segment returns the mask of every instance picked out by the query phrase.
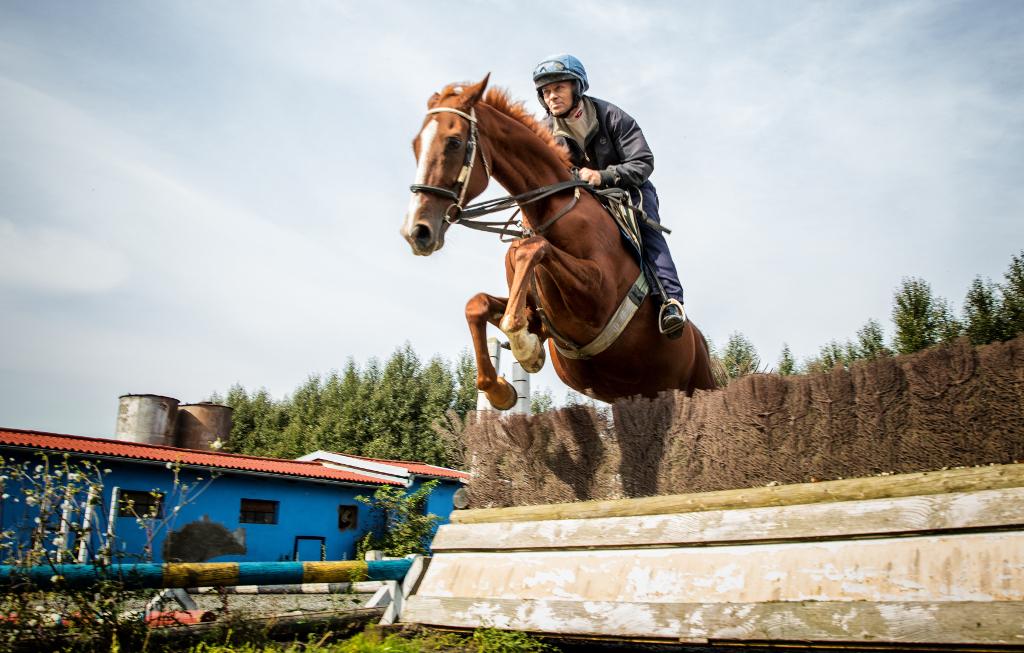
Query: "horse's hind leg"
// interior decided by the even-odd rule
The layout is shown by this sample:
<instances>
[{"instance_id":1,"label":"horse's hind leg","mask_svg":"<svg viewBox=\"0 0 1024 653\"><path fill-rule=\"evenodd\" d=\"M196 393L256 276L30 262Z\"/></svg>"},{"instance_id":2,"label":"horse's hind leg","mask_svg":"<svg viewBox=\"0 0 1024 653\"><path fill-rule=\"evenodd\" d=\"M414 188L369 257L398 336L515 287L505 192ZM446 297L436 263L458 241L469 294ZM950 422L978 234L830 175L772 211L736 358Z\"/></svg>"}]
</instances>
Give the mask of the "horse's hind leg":
<instances>
[{"instance_id":1,"label":"horse's hind leg","mask_svg":"<svg viewBox=\"0 0 1024 653\"><path fill-rule=\"evenodd\" d=\"M499 377L491 361L486 342L486 325L490 323L497 326L506 310L508 300L483 293L477 293L466 303L466 316L473 342L477 369L477 389L485 392L494 409L507 410L513 407L517 400L517 393L513 386L503 378Z\"/></svg>"}]
</instances>

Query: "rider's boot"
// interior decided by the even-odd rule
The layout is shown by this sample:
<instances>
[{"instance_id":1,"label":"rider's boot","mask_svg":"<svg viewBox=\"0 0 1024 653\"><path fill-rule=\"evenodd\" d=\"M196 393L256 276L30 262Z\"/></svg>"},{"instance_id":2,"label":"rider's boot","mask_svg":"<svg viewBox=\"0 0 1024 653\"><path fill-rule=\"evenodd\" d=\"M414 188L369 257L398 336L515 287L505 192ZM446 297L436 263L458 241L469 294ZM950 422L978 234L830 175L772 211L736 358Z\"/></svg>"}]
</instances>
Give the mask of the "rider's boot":
<instances>
[{"instance_id":1,"label":"rider's boot","mask_svg":"<svg viewBox=\"0 0 1024 653\"><path fill-rule=\"evenodd\" d=\"M670 339L675 339L681 336L687 320L686 314L684 309L682 303L675 299L667 299L662 305L659 314L659 331Z\"/></svg>"}]
</instances>

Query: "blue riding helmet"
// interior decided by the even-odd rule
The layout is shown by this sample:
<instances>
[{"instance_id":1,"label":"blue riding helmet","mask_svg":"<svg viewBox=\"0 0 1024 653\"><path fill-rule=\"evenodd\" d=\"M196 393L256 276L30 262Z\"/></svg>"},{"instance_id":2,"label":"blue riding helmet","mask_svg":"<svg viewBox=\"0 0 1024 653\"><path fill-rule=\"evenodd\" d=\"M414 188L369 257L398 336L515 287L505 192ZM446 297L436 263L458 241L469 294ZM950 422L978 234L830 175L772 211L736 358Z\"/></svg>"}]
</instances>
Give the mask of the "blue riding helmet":
<instances>
[{"instance_id":1,"label":"blue riding helmet","mask_svg":"<svg viewBox=\"0 0 1024 653\"><path fill-rule=\"evenodd\" d=\"M536 66L533 73L533 78L539 99L542 105L547 109L541 90L545 85L560 81L574 81L576 88L574 107L576 102L589 88L589 84L586 71L581 61L571 54L560 54L548 57Z\"/></svg>"},{"instance_id":2,"label":"blue riding helmet","mask_svg":"<svg viewBox=\"0 0 1024 653\"><path fill-rule=\"evenodd\" d=\"M569 80L576 80L580 85L580 94L585 93L589 88L589 84L586 71L581 61L571 54L559 54L547 58L536 66L533 73L533 79L538 90L545 85L558 81Z\"/></svg>"}]
</instances>

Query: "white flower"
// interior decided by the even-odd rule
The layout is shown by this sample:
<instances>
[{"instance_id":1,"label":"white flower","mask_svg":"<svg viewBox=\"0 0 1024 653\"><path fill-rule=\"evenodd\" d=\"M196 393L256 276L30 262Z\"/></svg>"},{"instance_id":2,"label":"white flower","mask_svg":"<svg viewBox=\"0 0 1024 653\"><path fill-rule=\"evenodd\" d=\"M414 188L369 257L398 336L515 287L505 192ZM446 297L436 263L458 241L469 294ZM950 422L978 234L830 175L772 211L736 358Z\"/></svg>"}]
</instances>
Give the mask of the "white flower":
<instances>
[{"instance_id":1,"label":"white flower","mask_svg":"<svg viewBox=\"0 0 1024 653\"><path fill-rule=\"evenodd\" d=\"M5 500L9 498L11 496L7 493L4 493L1 498Z\"/></svg>"},{"instance_id":2,"label":"white flower","mask_svg":"<svg viewBox=\"0 0 1024 653\"><path fill-rule=\"evenodd\" d=\"M30 506L34 506L38 503L38 499L36 497L29 495L31 496L26 496L25 501L26 504Z\"/></svg>"},{"instance_id":3,"label":"white flower","mask_svg":"<svg viewBox=\"0 0 1024 653\"><path fill-rule=\"evenodd\" d=\"M39 517L37 517L33 519L36 524L40 524L41 523L41 519Z\"/></svg>"},{"instance_id":4,"label":"white flower","mask_svg":"<svg viewBox=\"0 0 1024 653\"><path fill-rule=\"evenodd\" d=\"M43 469L43 465L40 464L36 466L34 471L38 473L42 471Z\"/></svg>"},{"instance_id":5,"label":"white flower","mask_svg":"<svg viewBox=\"0 0 1024 653\"><path fill-rule=\"evenodd\" d=\"M172 468L172 464L171 462L167 462L165 465L165 466L167 469L171 469Z\"/></svg>"}]
</instances>

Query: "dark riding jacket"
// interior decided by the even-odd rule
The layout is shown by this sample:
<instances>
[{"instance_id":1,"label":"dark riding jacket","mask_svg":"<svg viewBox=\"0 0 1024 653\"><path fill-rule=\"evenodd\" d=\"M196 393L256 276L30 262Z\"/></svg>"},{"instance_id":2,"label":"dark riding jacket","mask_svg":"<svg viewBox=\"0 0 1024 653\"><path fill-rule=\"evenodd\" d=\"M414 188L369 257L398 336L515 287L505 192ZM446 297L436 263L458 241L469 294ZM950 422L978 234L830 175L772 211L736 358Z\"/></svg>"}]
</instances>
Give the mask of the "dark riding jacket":
<instances>
[{"instance_id":1,"label":"dark riding jacket","mask_svg":"<svg viewBox=\"0 0 1024 653\"><path fill-rule=\"evenodd\" d=\"M615 186L626 189L639 188L645 185L651 185L648 179L653 172L654 164L653 154L637 122L627 113L615 105L597 98L584 96L595 104L598 128L589 135L582 151L576 140L555 132L556 140L566 146L574 166L591 168L600 172L603 187ZM555 121L550 116L546 119L548 128L554 131Z\"/></svg>"}]
</instances>

